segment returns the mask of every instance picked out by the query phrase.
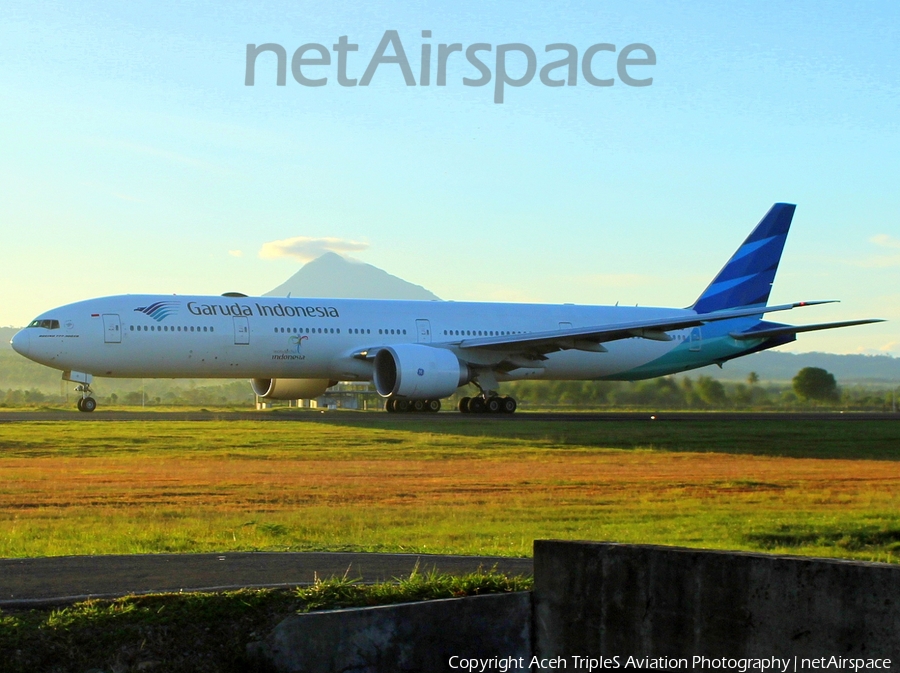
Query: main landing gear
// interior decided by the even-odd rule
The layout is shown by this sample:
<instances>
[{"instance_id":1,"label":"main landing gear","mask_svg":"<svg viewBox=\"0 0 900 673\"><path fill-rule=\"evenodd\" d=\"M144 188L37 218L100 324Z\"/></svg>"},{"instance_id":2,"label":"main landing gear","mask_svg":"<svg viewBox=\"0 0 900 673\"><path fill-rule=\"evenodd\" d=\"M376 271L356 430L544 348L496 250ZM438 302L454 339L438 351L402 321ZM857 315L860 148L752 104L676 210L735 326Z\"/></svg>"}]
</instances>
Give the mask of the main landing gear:
<instances>
[{"instance_id":1,"label":"main landing gear","mask_svg":"<svg viewBox=\"0 0 900 673\"><path fill-rule=\"evenodd\" d=\"M495 395L489 395L485 397L480 396L476 397L464 397L460 399L458 408L461 413L482 413L497 414L501 413L510 414L516 412L517 404L514 398L508 396L502 397Z\"/></svg>"},{"instance_id":2,"label":"main landing gear","mask_svg":"<svg viewBox=\"0 0 900 673\"><path fill-rule=\"evenodd\" d=\"M391 413L425 412L434 413L440 411L441 407L441 401L437 399L430 399L426 400L420 399L413 400L405 399L388 399L385 404L385 410Z\"/></svg>"},{"instance_id":3,"label":"main landing gear","mask_svg":"<svg viewBox=\"0 0 900 673\"><path fill-rule=\"evenodd\" d=\"M77 407L79 411L87 413L93 412L96 408L97 404L96 400L91 395L92 391L89 384L84 384L76 387L75 391L82 393L82 397L77 400Z\"/></svg>"}]
</instances>

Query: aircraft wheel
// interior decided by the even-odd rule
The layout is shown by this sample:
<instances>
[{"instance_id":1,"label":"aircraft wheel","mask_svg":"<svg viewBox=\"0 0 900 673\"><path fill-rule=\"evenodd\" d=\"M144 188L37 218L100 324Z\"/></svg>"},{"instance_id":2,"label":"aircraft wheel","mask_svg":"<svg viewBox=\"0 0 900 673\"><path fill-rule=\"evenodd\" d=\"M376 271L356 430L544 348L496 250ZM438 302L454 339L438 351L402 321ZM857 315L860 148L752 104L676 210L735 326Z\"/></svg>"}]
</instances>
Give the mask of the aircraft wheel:
<instances>
[{"instance_id":1,"label":"aircraft wheel","mask_svg":"<svg viewBox=\"0 0 900 673\"><path fill-rule=\"evenodd\" d=\"M80 407L80 411L88 413L93 412L96 408L97 404L94 398L90 397L82 399Z\"/></svg>"},{"instance_id":2,"label":"aircraft wheel","mask_svg":"<svg viewBox=\"0 0 900 673\"><path fill-rule=\"evenodd\" d=\"M500 413L502 407L502 403L500 397L493 396L488 399L485 404L487 412L493 414Z\"/></svg>"},{"instance_id":3,"label":"aircraft wheel","mask_svg":"<svg viewBox=\"0 0 900 673\"><path fill-rule=\"evenodd\" d=\"M480 397L475 397L470 399L468 406L469 413L484 413L486 407L484 399Z\"/></svg>"},{"instance_id":4,"label":"aircraft wheel","mask_svg":"<svg viewBox=\"0 0 900 673\"><path fill-rule=\"evenodd\" d=\"M395 402L395 411L402 413L407 413L410 409L410 405L409 400L403 399L396 399Z\"/></svg>"},{"instance_id":5,"label":"aircraft wheel","mask_svg":"<svg viewBox=\"0 0 900 673\"><path fill-rule=\"evenodd\" d=\"M395 406L395 400L391 399L386 399L384 408L386 412L393 413L396 411Z\"/></svg>"},{"instance_id":6,"label":"aircraft wheel","mask_svg":"<svg viewBox=\"0 0 900 673\"><path fill-rule=\"evenodd\" d=\"M82 404L84 400L84 398L78 398L77 403L76 401L76 406L79 411L83 411L82 406Z\"/></svg>"},{"instance_id":7,"label":"aircraft wheel","mask_svg":"<svg viewBox=\"0 0 900 673\"><path fill-rule=\"evenodd\" d=\"M515 412L517 408L517 404L515 399L509 396L502 398L501 402L502 406L502 412L505 413L510 414Z\"/></svg>"},{"instance_id":8,"label":"aircraft wheel","mask_svg":"<svg viewBox=\"0 0 900 673\"><path fill-rule=\"evenodd\" d=\"M470 413L469 405L472 399L468 397L464 397L459 400L458 407L459 413Z\"/></svg>"},{"instance_id":9,"label":"aircraft wheel","mask_svg":"<svg viewBox=\"0 0 900 673\"><path fill-rule=\"evenodd\" d=\"M418 412L422 412L426 410L426 400L417 399L412 402L412 411Z\"/></svg>"},{"instance_id":10,"label":"aircraft wheel","mask_svg":"<svg viewBox=\"0 0 900 673\"><path fill-rule=\"evenodd\" d=\"M426 409L428 412L435 413L439 412L441 408L441 401L437 399L427 400Z\"/></svg>"}]
</instances>

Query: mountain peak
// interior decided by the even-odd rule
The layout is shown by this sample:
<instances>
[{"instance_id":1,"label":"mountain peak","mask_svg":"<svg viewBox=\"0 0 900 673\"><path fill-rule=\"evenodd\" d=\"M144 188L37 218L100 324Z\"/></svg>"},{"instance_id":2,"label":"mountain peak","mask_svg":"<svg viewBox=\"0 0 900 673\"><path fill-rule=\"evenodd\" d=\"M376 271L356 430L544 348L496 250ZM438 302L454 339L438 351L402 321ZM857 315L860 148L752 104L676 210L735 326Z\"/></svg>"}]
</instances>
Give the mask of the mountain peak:
<instances>
[{"instance_id":1,"label":"mountain peak","mask_svg":"<svg viewBox=\"0 0 900 673\"><path fill-rule=\"evenodd\" d=\"M263 296L273 296L312 297L423 300L438 300L438 297L421 286L410 283L388 273L370 264L346 258L339 254L329 251L304 265L301 269L285 282Z\"/></svg>"},{"instance_id":2,"label":"mountain peak","mask_svg":"<svg viewBox=\"0 0 900 673\"><path fill-rule=\"evenodd\" d=\"M307 265L312 264L326 263L331 264L343 263L350 264L361 264L362 262L344 256L338 253L331 251L326 251L325 253L307 263Z\"/></svg>"}]
</instances>

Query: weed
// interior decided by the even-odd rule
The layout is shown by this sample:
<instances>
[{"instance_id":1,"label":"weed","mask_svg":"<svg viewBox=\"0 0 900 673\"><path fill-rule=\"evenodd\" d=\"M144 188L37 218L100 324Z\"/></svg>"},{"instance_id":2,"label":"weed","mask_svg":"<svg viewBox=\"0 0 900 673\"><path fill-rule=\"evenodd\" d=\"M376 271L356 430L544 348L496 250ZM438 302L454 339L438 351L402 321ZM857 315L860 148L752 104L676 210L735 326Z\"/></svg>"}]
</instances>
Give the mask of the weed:
<instances>
[{"instance_id":1,"label":"weed","mask_svg":"<svg viewBox=\"0 0 900 673\"><path fill-rule=\"evenodd\" d=\"M374 605L433 598L531 589L531 578L510 577L491 571L459 576L418 573L390 582L366 586L345 578L328 578L295 590L248 589L218 593L161 594L86 601L62 608L0 613L0 661L4 673L29 673L36 671L132 670L144 662L156 662L154 668L168 673L195 672L232 672L253 670L245 655L247 643L263 638L280 620L297 611L330 609L359 605Z\"/></svg>"}]
</instances>

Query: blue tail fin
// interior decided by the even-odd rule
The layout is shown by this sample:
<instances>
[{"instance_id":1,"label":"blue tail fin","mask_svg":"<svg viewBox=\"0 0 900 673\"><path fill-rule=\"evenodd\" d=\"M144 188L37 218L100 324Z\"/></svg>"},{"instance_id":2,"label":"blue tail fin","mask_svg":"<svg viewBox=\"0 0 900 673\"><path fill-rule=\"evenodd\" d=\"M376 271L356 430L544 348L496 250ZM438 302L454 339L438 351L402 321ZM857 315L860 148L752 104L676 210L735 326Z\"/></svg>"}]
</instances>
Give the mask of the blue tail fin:
<instances>
[{"instance_id":1,"label":"blue tail fin","mask_svg":"<svg viewBox=\"0 0 900 673\"><path fill-rule=\"evenodd\" d=\"M764 306L767 302L796 205L776 202L691 308L700 313L742 307Z\"/></svg>"}]
</instances>

